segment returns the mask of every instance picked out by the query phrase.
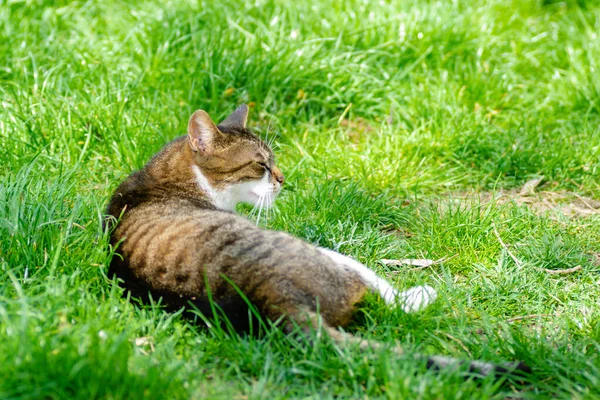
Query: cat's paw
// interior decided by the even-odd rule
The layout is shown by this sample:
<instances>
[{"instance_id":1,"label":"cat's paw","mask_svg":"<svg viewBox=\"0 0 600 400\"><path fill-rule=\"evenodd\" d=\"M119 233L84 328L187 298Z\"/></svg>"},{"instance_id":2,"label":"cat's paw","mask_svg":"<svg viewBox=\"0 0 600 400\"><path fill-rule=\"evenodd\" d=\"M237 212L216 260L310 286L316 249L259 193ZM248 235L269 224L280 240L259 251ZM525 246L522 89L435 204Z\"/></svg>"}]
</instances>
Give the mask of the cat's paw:
<instances>
[{"instance_id":1,"label":"cat's paw","mask_svg":"<svg viewBox=\"0 0 600 400\"><path fill-rule=\"evenodd\" d=\"M437 298L437 292L430 286L424 285L422 286L417 286L409 289L399 294L397 300L403 311L407 313L416 312L421 310L434 302Z\"/></svg>"}]
</instances>

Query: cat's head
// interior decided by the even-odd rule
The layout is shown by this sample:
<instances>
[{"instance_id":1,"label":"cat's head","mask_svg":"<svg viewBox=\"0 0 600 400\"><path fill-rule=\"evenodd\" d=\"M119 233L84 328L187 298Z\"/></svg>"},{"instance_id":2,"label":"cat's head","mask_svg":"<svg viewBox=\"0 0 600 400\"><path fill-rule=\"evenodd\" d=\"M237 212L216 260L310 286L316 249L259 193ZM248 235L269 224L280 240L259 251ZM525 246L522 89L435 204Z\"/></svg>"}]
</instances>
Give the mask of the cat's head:
<instances>
[{"instance_id":1,"label":"cat's head","mask_svg":"<svg viewBox=\"0 0 600 400\"><path fill-rule=\"evenodd\" d=\"M193 113L188 124L188 144L192 150L193 168L197 182L219 208L234 209L236 204L241 202L262 207L270 207L279 193L285 177L275 164L273 152L262 140L246 128L248 109L247 105L242 105L217 126L205 111L199 110Z\"/></svg>"}]
</instances>

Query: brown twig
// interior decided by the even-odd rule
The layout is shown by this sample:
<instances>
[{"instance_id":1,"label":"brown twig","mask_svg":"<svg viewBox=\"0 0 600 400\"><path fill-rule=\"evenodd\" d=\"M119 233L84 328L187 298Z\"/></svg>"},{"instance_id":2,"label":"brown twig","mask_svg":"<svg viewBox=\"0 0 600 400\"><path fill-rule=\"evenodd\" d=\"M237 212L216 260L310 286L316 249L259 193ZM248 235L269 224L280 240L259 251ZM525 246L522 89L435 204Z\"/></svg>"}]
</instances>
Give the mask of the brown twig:
<instances>
[{"instance_id":1,"label":"brown twig","mask_svg":"<svg viewBox=\"0 0 600 400\"><path fill-rule=\"evenodd\" d=\"M457 254L450 256L446 256L442 258L435 261L431 260L421 259L403 259L399 260L387 259L383 259L379 260L385 265L392 266L415 265L410 262L420 261L424 261L423 262L427 261L426 265L424 265L407 269L410 271L417 271L425 269L435 265L437 265L450 260L458 256Z\"/></svg>"},{"instance_id":2,"label":"brown twig","mask_svg":"<svg viewBox=\"0 0 600 400\"><path fill-rule=\"evenodd\" d=\"M568 274L576 272L583 269L582 268L582 267L583 266L579 265L572 268L557 270L536 267L536 269L553 275L560 274L560 275L564 274Z\"/></svg>"},{"instance_id":3,"label":"brown twig","mask_svg":"<svg viewBox=\"0 0 600 400\"><path fill-rule=\"evenodd\" d=\"M435 261L435 262L430 265L423 266L419 267L411 268L410 271L418 271L432 266L437 265L455 258L459 255L457 254L453 255L448 257L449 256L447 256Z\"/></svg>"},{"instance_id":4,"label":"brown twig","mask_svg":"<svg viewBox=\"0 0 600 400\"><path fill-rule=\"evenodd\" d=\"M599 211L598 210L598 208L593 206L582 196L576 193L573 193L575 197L576 197L586 206L591 210L595 212Z\"/></svg>"},{"instance_id":5,"label":"brown twig","mask_svg":"<svg viewBox=\"0 0 600 400\"><path fill-rule=\"evenodd\" d=\"M495 234L499 241L501 245L519 268L521 268L522 264L520 260L512 253L508 247L504 242L498 232L495 225L494 224L493 229Z\"/></svg>"}]
</instances>

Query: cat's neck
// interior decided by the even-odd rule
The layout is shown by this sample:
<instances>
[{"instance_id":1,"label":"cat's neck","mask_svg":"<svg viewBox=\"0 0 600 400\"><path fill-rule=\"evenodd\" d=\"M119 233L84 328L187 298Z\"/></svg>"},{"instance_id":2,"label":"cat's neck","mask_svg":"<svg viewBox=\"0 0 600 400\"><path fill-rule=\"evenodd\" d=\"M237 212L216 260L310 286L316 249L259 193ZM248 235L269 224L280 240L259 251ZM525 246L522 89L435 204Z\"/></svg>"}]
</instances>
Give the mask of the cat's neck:
<instances>
[{"instance_id":1,"label":"cat's neck","mask_svg":"<svg viewBox=\"0 0 600 400\"><path fill-rule=\"evenodd\" d=\"M193 161L194 155L193 151L188 144L186 137L182 137L175 140L155 157L146 167L147 172L157 186L164 187L168 187L172 196L177 197L183 196L187 198L191 197L200 199L210 202L214 207L225 210L233 211L237 203L234 199L234 197L227 188L219 190L214 187L210 180Z\"/></svg>"},{"instance_id":2,"label":"cat's neck","mask_svg":"<svg viewBox=\"0 0 600 400\"><path fill-rule=\"evenodd\" d=\"M180 137L171 142L152 158L144 168L134 173L120 185L108 206L108 213L118 219L121 214L141 205L156 202L161 202L171 199L184 199L202 208L213 209L218 208L211 195L198 185L197 179L192 169L193 161L191 150L187 144L187 137Z\"/></svg>"},{"instance_id":3,"label":"cat's neck","mask_svg":"<svg viewBox=\"0 0 600 400\"><path fill-rule=\"evenodd\" d=\"M144 171L150 179L152 185L158 187L166 189L166 196L181 197L179 196L204 198L214 204L213 198L212 187L209 181L205 177L204 185L199 184L197 174L194 170L193 152L188 144L186 136L174 140L153 157L151 161L144 167Z\"/></svg>"},{"instance_id":4,"label":"cat's neck","mask_svg":"<svg viewBox=\"0 0 600 400\"><path fill-rule=\"evenodd\" d=\"M206 176L197 165L192 165L191 168L195 177L195 182L200 189L205 195L217 208L230 211L234 211L235 209L236 203L230 190L226 189L222 190L218 190L213 187Z\"/></svg>"}]
</instances>

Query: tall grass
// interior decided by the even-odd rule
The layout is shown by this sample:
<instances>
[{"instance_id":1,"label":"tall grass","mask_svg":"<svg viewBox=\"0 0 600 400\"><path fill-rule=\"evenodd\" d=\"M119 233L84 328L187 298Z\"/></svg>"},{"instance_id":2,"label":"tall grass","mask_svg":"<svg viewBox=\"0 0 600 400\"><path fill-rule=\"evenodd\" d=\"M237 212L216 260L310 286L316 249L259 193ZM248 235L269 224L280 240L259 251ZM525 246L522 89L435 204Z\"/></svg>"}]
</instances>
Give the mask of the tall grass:
<instances>
[{"instance_id":1,"label":"tall grass","mask_svg":"<svg viewBox=\"0 0 600 400\"><path fill-rule=\"evenodd\" d=\"M592 1L325 1L292 2L269 0L232 4L205 1L83 2L0 1L0 233L0 398L69 398L365 398L600 398L598 343L600 339L597 280L600 245L600 221L592 199L600 200L600 7ZM189 114L202 107L219 120L244 101L252 106L249 125L274 142L279 163L287 179L278 209L264 224L355 257L402 288L427 282L440 291L438 303L422 313L407 315L386 308L373 296L359 311L351 332L392 345L397 342L410 350L399 358L386 351L337 348L325 338L313 337L311 346L274 328L255 338L199 329L176 314L166 314L158 306L134 307L105 275L110 255L102 225L105 204L117 184L171 139L184 133ZM526 382L464 381L460 371L430 372L410 355L415 352L498 361L522 359L535 370ZM505 192L517 194L526 181L543 175L540 191L566 195L565 201L587 200L587 212L573 218L498 199ZM380 259L447 257L448 261L424 270L382 265ZM579 272L563 275L544 271L580 266Z\"/></svg>"}]
</instances>

